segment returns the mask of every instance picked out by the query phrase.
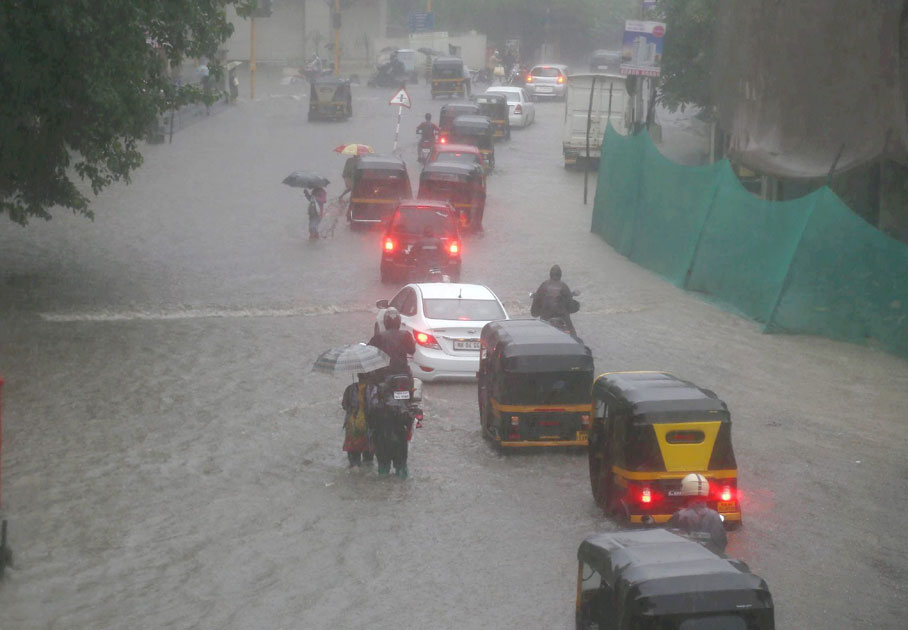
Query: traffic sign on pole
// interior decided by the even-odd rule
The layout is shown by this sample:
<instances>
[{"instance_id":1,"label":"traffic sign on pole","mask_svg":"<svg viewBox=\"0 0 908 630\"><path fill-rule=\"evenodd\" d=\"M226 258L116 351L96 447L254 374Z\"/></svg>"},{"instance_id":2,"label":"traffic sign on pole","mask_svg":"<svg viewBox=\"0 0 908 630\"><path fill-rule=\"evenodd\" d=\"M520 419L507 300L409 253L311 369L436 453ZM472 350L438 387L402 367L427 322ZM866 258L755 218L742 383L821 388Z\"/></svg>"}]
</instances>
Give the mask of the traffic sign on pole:
<instances>
[{"instance_id":1,"label":"traffic sign on pole","mask_svg":"<svg viewBox=\"0 0 908 630\"><path fill-rule=\"evenodd\" d=\"M397 105L402 107L411 108L411 103L410 98L405 88L403 87L389 100L389 105Z\"/></svg>"}]
</instances>

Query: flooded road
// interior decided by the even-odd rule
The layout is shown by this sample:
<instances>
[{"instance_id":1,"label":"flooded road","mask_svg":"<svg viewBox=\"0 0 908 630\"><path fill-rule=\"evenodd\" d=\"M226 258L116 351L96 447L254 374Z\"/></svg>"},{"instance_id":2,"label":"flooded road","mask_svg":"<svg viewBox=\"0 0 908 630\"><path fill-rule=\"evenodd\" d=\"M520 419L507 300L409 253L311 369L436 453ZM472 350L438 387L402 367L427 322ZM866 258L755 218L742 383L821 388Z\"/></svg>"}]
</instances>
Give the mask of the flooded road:
<instances>
[{"instance_id":1,"label":"flooded road","mask_svg":"<svg viewBox=\"0 0 908 630\"><path fill-rule=\"evenodd\" d=\"M109 189L95 202L95 222L60 213L51 223L0 227L0 372L3 376L3 514L9 519L17 566L0 587L0 628L350 628L365 625L405 628L572 628L576 547L587 533L614 528L593 503L583 452L499 454L480 437L474 384L426 384L426 426L416 432L407 482L349 473L343 456L340 399L346 381L309 372L316 355L331 346L365 339L371 334L375 301L395 292L379 283L379 235L339 226L332 240L307 242L303 194L279 183L293 169L314 169L332 179L328 197L340 194L343 158L330 151L343 142L363 142L390 151L397 113L386 91L355 87L354 118L346 123L306 123L306 84L259 88L256 102L243 101L178 132L170 145L149 146L132 186ZM557 261L583 304L574 324L595 354L597 370L662 369L717 391L732 411L745 525L730 535L729 553L745 559L771 585L780 628L901 627L908 594L908 548L901 533L908 518L907 362L877 351L818 338L761 335L758 326L681 291L625 260L589 231L591 207L582 204L582 173L563 170L560 149L562 104L539 102L535 124L496 146L497 171L490 177L484 235L465 238L463 281L485 283L501 297L513 317L528 314L527 297ZM415 107L404 115L400 138L413 182L417 180L415 129L425 111L439 112L423 84L409 88Z\"/></svg>"}]
</instances>

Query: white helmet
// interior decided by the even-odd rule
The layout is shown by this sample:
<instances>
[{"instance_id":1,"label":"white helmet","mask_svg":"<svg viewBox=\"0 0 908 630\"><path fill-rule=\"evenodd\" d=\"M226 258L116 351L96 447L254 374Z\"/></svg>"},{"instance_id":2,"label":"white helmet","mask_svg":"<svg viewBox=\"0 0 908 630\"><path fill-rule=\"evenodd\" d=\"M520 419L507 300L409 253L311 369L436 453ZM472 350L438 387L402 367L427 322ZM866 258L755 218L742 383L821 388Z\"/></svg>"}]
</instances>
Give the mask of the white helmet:
<instances>
[{"instance_id":1,"label":"white helmet","mask_svg":"<svg viewBox=\"0 0 908 630\"><path fill-rule=\"evenodd\" d=\"M690 496L709 496L709 482L703 475L692 473L684 477L681 483L681 496L687 497Z\"/></svg>"}]
</instances>

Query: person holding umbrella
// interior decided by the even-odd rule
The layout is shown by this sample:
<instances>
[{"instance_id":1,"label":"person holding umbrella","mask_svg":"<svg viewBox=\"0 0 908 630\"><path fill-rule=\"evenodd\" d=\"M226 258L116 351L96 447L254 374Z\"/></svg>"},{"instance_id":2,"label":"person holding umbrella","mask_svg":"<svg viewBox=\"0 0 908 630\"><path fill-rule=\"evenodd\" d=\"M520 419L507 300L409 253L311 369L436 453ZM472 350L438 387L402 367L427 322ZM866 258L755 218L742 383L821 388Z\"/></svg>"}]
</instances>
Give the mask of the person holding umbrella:
<instances>
[{"instance_id":1,"label":"person holding umbrella","mask_svg":"<svg viewBox=\"0 0 908 630\"><path fill-rule=\"evenodd\" d=\"M325 189L321 187L316 187L310 191L305 189L304 193L309 202L308 208L309 228L309 240L317 240L319 237L319 226L324 215L324 206L327 200L327 194Z\"/></svg>"}]
</instances>

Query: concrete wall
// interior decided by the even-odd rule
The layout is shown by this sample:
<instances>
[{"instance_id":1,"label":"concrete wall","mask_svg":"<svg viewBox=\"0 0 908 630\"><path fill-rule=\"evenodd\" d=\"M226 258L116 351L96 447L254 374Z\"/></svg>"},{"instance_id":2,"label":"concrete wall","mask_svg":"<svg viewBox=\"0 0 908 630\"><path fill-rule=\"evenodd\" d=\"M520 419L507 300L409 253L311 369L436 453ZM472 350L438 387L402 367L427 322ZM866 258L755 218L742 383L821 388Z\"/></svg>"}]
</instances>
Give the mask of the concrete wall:
<instances>
[{"instance_id":1,"label":"concrete wall","mask_svg":"<svg viewBox=\"0 0 908 630\"><path fill-rule=\"evenodd\" d=\"M255 56L257 62L268 63L278 63L286 65L299 65L304 55L305 31L305 0L273 0L271 17L255 19ZM227 9L228 19L234 26L234 33L226 44L227 59L236 60L250 60L250 19L238 18L231 4Z\"/></svg>"},{"instance_id":2,"label":"concrete wall","mask_svg":"<svg viewBox=\"0 0 908 630\"><path fill-rule=\"evenodd\" d=\"M370 61L376 55L375 40L385 38L387 27L387 0L358 0L355 4L341 11L342 21L340 32L341 62L342 69L355 68L371 65ZM305 13L306 23L306 57L310 57L317 51L322 58L333 59L333 51L325 45L333 43L333 29L331 24L330 7L322 0L307 0Z\"/></svg>"}]
</instances>

